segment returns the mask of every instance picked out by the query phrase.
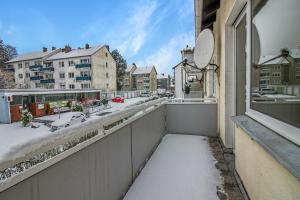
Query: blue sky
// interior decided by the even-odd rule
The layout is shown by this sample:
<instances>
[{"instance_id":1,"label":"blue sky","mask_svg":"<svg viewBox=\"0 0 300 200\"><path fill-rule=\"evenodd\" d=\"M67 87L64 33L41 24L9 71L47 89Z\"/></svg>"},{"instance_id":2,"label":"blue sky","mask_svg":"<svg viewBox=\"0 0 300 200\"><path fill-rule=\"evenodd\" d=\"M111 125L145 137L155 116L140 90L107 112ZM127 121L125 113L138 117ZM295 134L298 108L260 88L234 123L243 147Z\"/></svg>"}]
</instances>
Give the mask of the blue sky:
<instances>
[{"instance_id":1,"label":"blue sky","mask_svg":"<svg viewBox=\"0 0 300 200\"><path fill-rule=\"evenodd\" d=\"M120 0L97 0L75 1L68 0L62 1L54 0L50 1L30 0L12 0L1 2L0 23L0 37L4 42L16 46L19 54L27 52L40 50L44 46L49 47L53 46L62 47L66 44L70 44L72 48L83 47L86 42L92 45L105 44L109 44L111 49L118 49L129 63L135 62L140 66L155 65L159 73L172 73L171 67L180 61L180 51L187 44L194 46L194 27L193 0L132 0L128 1Z\"/></svg>"}]
</instances>

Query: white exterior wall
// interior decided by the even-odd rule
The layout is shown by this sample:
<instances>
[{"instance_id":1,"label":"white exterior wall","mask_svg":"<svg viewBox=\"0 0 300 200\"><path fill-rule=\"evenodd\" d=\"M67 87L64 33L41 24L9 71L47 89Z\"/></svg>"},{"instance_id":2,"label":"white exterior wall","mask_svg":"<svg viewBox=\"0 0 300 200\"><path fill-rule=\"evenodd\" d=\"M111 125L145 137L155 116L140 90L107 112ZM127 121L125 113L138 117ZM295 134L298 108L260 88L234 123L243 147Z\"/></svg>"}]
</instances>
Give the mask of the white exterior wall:
<instances>
[{"instance_id":1,"label":"white exterior wall","mask_svg":"<svg viewBox=\"0 0 300 200\"><path fill-rule=\"evenodd\" d=\"M76 68L76 64L80 64L80 60L83 59L89 59L91 63L91 57L89 56L85 56L83 57L61 59L53 60L53 64L54 70L53 76L55 80L55 89L64 89L60 86L65 84L65 89L70 89L70 85L74 85L76 87L73 89L82 89L80 84L84 84L86 83L91 85L91 81L85 80L87 81L76 81L76 77L79 77L81 71L89 71L91 75L91 68L85 67L87 68ZM69 78L69 73L74 73L74 78ZM60 78L60 77L61 72L65 74L65 78ZM75 65L69 66L69 65L69 61L73 61ZM64 62L64 67L60 67L60 62Z\"/></svg>"},{"instance_id":2,"label":"white exterior wall","mask_svg":"<svg viewBox=\"0 0 300 200\"><path fill-rule=\"evenodd\" d=\"M33 60L21 61L7 64L12 66L15 70L15 78L16 88L35 88L35 83L34 81L30 81L30 78L28 77L26 77L26 73L28 73L31 75L29 76L34 76L34 74L30 69L29 71L29 66L35 65L35 62L42 62L42 59L35 59ZM22 64L22 68L19 69L18 65L21 64ZM23 78L19 78L19 74L22 74L23 76ZM27 63L29 63L28 67L25 67L26 62Z\"/></svg>"}]
</instances>

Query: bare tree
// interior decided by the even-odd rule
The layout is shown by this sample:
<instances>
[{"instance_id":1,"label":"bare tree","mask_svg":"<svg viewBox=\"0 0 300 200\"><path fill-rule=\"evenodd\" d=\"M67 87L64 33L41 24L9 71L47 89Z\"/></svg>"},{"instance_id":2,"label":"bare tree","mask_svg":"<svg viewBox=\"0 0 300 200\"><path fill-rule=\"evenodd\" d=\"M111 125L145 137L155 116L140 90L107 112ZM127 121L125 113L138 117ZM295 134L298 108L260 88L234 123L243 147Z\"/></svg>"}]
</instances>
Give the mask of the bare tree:
<instances>
[{"instance_id":1,"label":"bare tree","mask_svg":"<svg viewBox=\"0 0 300 200\"><path fill-rule=\"evenodd\" d=\"M14 83L14 73L12 70L14 69L6 69L5 66L6 65L5 62L17 56L17 52L16 48L8 44L5 44L0 38L0 89L10 88L14 88L15 84Z\"/></svg>"}]
</instances>

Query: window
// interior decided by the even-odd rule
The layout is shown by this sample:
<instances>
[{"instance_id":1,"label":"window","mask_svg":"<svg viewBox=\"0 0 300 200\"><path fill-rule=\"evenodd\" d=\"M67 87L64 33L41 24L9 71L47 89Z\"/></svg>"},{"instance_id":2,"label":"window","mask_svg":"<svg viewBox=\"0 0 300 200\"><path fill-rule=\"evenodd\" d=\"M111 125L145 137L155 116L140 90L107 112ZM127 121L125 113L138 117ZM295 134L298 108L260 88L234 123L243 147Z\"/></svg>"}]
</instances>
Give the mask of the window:
<instances>
[{"instance_id":1,"label":"window","mask_svg":"<svg viewBox=\"0 0 300 200\"><path fill-rule=\"evenodd\" d=\"M300 80L300 71L297 71L296 74L296 80Z\"/></svg>"},{"instance_id":2,"label":"window","mask_svg":"<svg viewBox=\"0 0 300 200\"><path fill-rule=\"evenodd\" d=\"M53 63L51 62L47 62L45 63L46 67L52 67L53 65Z\"/></svg>"},{"instance_id":3,"label":"window","mask_svg":"<svg viewBox=\"0 0 300 200\"><path fill-rule=\"evenodd\" d=\"M18 65L18 69L22 69L22 63L19 63Z\"/></svg>"},{"instance_id":4,"label":"window","mask_svg":"<svg viewBox=\"0 0 300 200\"><path fill-rule=\"evenodd\" d=\"M247 86L251 91L250 95L249 114L256 119L260 120L265 125L300 145L300 93L299 95L300 87L300 74L296 72L299 66L298 61L298 55L300 55L299 42L299 38L300 26L298 21L300 17L300 12L295 8L300 8L300 1L296 0L284 1L271 1L255 0L255 4L253 3L251 28L252 32L251 44L252 54L251 80ZM274 27L278 27L275 32Z\"/></svg>"},{"instance_id":5,"label":"window","mask_svg":"<svg viewBox=\"0 0 300 200\"><path fill-rule=\"evenodd\" d=\"M108 63L106 61L106 68L108 68Z\"/></svg>"},{"instance_id":6,"label":"window","mask_svg":"<svg viewBox=\"0 0 300 200\"><path fill-rule=\"evenodd\" d=\"M83 89L87 89L90 88L90 84L81 84L81 88Z\"/></svg>"},{"instance_id":7,"label":"window","mask_svg":"<svg viewBox=\"0 0 300 200\"><path fill-rule=\"evenodd\" d=\"M106 87L109 88L109 84L107 82Z\"/></svg>"},{"instance_id":8,"label":"window","mask_svg":"<svg viewBox=\"0 0 300 200\"><path fill-rule=\"evenodd\" d=\"M69 78L74 78L74 73L69 73Z\"/></svg>"},{"instance_id":9,"label":"window","mask_svg":"<svg viewBox=\"0 0 300 200\"><path fill-rule=\"evenodd\" d=\"M60 79L64 79L65 77L65 73L60 73L59 76Z\"/></svg>"},{"instance_id":10,"label":"window","mask_svg":"<svg viewBox=\"0 0 300 200\"><path fill-rule=\"evenodd\" d=\"M73 60L69 60L71 61L68 61L68 65L70 66L74 66L75 64Z\"/></svg>"},{"instance_id":11,"label":"window","mask_svg":"<svg viewBox=\"0 0 300 200\"><path fill-rule=\"evenodd\" d=\"M25 62L25 68L29 68L29 62Z\"/></svg>"},{"instance_id":12,"label":"window","mask_svg":"<svg viewBox=\"0 0 300 200\"><path fill-rule=\"evenodd\" d=\"M70 84L69 87L69 89L74 89L75 87L75 85L74 84Z\"/></svg>"},{"instance_id":13,"label":"window","mask_svg":"<svg viewBox=\"0 0 300 200\"><path fill-rule=\"evenodd\" d=\"M26 73L26 78L29 78L30 77L30 73Z\"/></svg>"},{"instance_id":14,"label":"window","mask_svg":"<svg viewBox=\"0 0 300 200\"><path fill-rule=\"evenodd\" d=\"M109 78L109 74L107 72L106 74L106 78Z\"/></svg>"},{"instance_id":15,"label":"window","mask_svg":"<svg viewBox=\"0 0 300 200\"><path fill-rule=\"evenodd\" d=\"M88 71L81 71L80 74L82 76L90 76L90 72Z\"/></svg>"},{"instance_id":16,"label":"window","mask_svg":"<svg viewBox=\"0 0 300 200\"><path fill-rule=\"evenodd\" d=\"M64 62L62 61L59 62L59 67L64 67Z\"/></svg>"},{"instance_id":17,"label":"window","mask_svg":"<svg viewBox=\"0 0 300 200\"><path fill-rule=\"evenodd\" d=\"M21 80L23 78L23 74L19 74L18 76Z\"/></svg>"},{"instance_id":18,"label":"window","mask_svg":"<svg viewBox=\"0 0 300 200\"><path fill-rule=\"evenodd\" d=\"M90 62L89 59L81 59L80 62L82 64L88 64Z\"/></svg>"},{"instance_id":19,"label":"window","mask_svg":"<svg viewBox=\"0 0 300 200\"><path fill-rule=\"evenodd\" d=\"M108 57L108 53L106 51L105 56Z\"/></svg>"},{"instance_id":20,"label":"window","mask_svg":"<svg viewBox=\"0 0 300 200\"><path fill-rule=\"evenodd\" d=\"M60 84L60 89L66 89L66 88L65 84Z\"/></svg>"}]
</instances>

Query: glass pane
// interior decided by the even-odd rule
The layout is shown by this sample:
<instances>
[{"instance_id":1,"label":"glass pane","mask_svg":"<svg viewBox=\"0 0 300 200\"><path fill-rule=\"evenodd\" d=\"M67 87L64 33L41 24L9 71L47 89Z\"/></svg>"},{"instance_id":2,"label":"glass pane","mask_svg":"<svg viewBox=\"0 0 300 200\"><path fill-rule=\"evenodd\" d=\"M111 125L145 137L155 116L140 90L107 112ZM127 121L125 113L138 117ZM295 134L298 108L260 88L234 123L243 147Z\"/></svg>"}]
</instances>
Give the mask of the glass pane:
<instances>
[{"instance_id":1,"label":"glass pane","mask_svg":"<svg viewBox=\"0 0 300 200\"><path fill-rule=\"evenodd\" d=\"M300 11L299 13L300 4L300 0L289 0L285 1L279 0L253 0L252 23L252 64L251 89L251 108L297 127L300 127L300 19Z\"/></svg>"}]
</instances>

